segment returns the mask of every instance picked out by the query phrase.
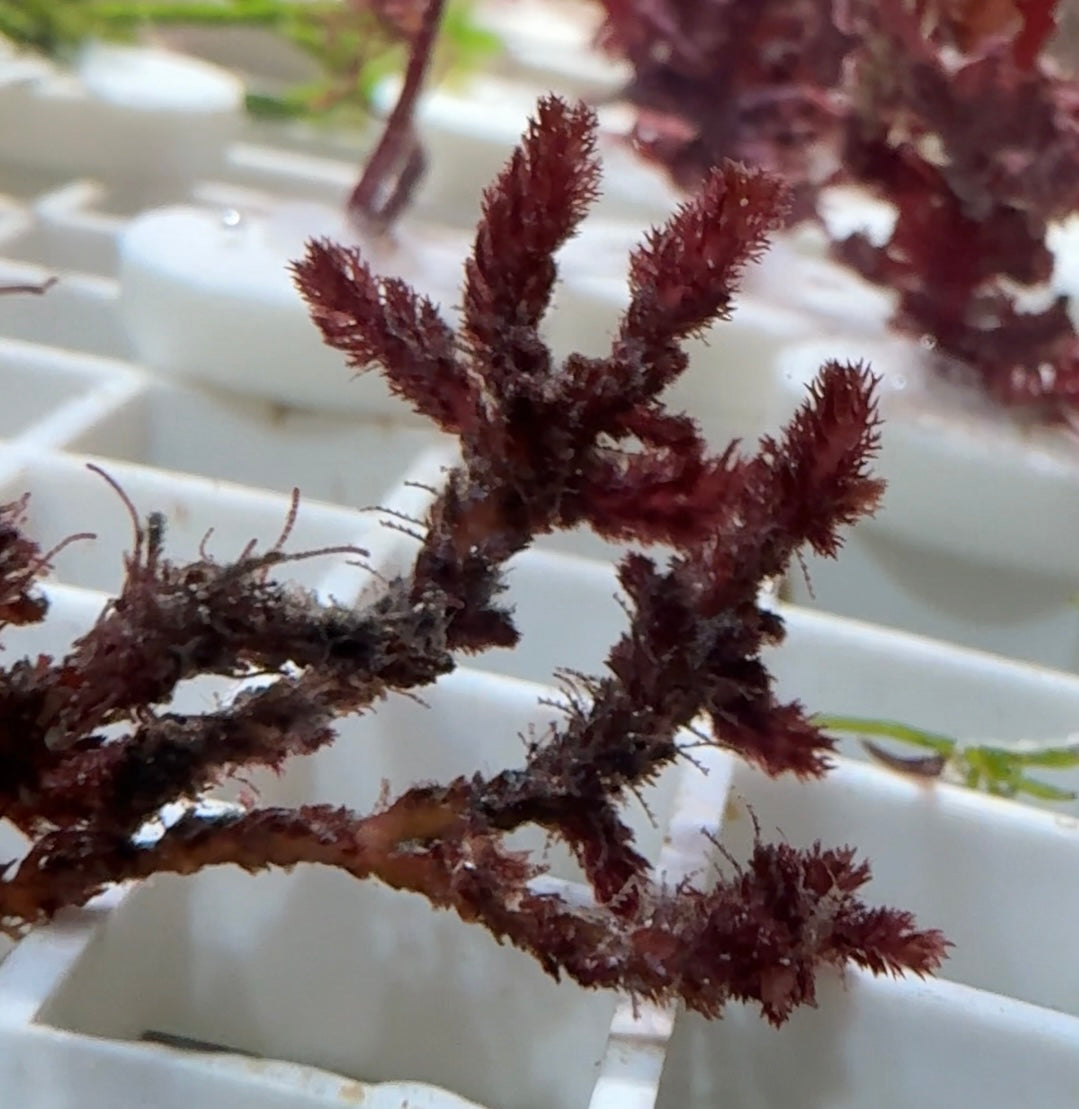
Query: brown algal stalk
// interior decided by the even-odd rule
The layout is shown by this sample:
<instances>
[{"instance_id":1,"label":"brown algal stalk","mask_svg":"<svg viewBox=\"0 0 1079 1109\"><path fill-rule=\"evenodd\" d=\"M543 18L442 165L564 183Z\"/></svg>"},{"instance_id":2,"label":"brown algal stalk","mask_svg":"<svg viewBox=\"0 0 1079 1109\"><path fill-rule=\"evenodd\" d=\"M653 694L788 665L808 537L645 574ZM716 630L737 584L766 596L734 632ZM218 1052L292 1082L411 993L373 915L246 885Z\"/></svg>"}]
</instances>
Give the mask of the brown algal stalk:
<instances>
[{"instance_id":1,"label":"brown algal stalk","mask_svg":"<svg viewBox=\"0 0 1079 1109\"><path fill-rule=\"evenodd\" d=\"M594 115L547 97L506 168L488 190L465 278L459 331L403 281L374 275L359 251L315 241L294 273L322 335L358 369L378 364L392 389L461 443L461 459L431 506L413 567L362 608L328 606L267 576L287 558L283 542L225 565L205 557L181 567L163 557L159 519L140 529L121 593L63 659L17 660L0 681L0 811L33 839L30 851L0 880L0 918L10 929L31 925L115 882L230 863L251 871L315 862L418 893L531 953L549 973L714 1015L731 999L754 1000L775 1024L814 996L817 969L853 962L879 972L932 972L947 944L899 909L868 909L857 896L870 874L851 849L757 844L747 863L713 885L666 887L650 872L620 814L621 802L682 755L678 732L698 720L710 721L716 743L776 774L822 775L831 745L798 704L778 701L760 652L783 637L782 619L758 604L760 583L782 572L803 545L833 555L842 528L874 508L882 487L866 470L878 442L873 378L860 366L828 364L782 436L762 440L755 454L710 454L692 418L666 410L659 396L688 365L682 341L729 314L739 275L783 218L783 188L770 176L727 163L630 257L630 302L607 354L554 361L538 330L556 282L555 252L577 229L599 187ZM522 766L409 789L367 815L320 805L213 813L193 808L152 840L134 835L168 801L197 796L228 775L312 752L333 740L336 718L370 707L387 692L419 689L453 668L457 655L517 643L513 611L502 602L505 562L542 534L583 524L605 537L674 547L666 566L634 553L619 568L631 621L608 655L606 672L569 689L565 720L532 740ZM505 835L530 823L569 845L591 885L595 903L584 906L533 886L543 864L506 847ZM20 530L21 502L3 509L0 553L5 611L36 619L45 605L28 591L43 559ZM253 671L278 677L215 711L188 716L165 709L177 683L196 674L244 675ZM99 729L120 724L127 734L105 741Z\"/></svg>"},{"instance_id":2,"label":"brown algal stalk","mask_svg":"<svg viewBox=\"0 0 1079 1109\"><path fill-rule=\"evenodd\" d=\"M406 208L425 171L426 159L415 130L414 119L419 99L432 58L445 0L421 0L422 7L412 0L401 4L392 0L382 0L373 7L395 32L408 40L408 61L396 103L384 125L378 142L366 162L360 179L350 195L346 207L349 219L361 234L386 231Z\"/></svg>"}]
</instances>

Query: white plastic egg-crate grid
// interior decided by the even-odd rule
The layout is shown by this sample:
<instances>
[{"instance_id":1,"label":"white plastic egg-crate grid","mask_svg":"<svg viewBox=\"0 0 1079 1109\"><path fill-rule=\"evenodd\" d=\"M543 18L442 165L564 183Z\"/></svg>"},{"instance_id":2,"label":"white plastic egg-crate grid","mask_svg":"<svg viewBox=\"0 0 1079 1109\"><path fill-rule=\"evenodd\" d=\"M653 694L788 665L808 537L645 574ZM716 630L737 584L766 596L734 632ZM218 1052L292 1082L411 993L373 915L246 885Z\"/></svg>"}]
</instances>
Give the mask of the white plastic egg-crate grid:
<instances>
[{"instance_id":1,"label":"white plastic egg-crate grid","mask_svg":"<svg viewBox=\"0 0 1079 1109\"><path fill-rule=\"evenodd\" d=\"M13 1104L35 1107L327 1106L354 1102L446 1106L463 1097L494 1109L579 1109L978 1106L1072 1106L1079 1095L1079 972L1073 954L1075 819L945 786L930 789L848 756L822 784L774 782L713 752L702 771L689 763L665 775L627 815L644 852L670 882L723 864L713 842L744 856L755 817L767 837L856 844L874 863L870 900L909 907L956 943L937 981L882 981L854 972L822 984L820 1009L800 1013L780 1032L737 1005L719 1022L641 1009L546 978L532 960L413 897L315 868L249 878L229 869L117 890L22 941L0 966L0 1084ZM8 634L7 655L62 650L118 585L133 532L123 503L86 461L105 469L142 512L163 511L171 557L193 557L211 527L209 549L223 558L280 533L295 485L304 495L290 544L296 549L355 544L383 571L407 559L409 542L366 505L417 515L452 456L451 444L398 414L368 380L355 410L336 416L218 390L198 380L205 367L143 365L125 309L123 250L144 212L162 204L193 206L226 238L261 205L340 204L354 167L326 157L332 138L250 129L234 111L202 111L152 133L159 175L131 153L141 119L117 101L74 98L83 147L0 137L0 279L63 278L45 297L0 297L0 368L7 402L0 414L0 501L31 492L29 530L46 546L80 530L98 534L57 557L47 625ZM371 807L381 790L520 762L522 730L551 716L539 702L556 666L596 672L624 622L611 563L580 556L603 548L571 535L515 559L509 581L524 641L515 652L492 652L428 690L426 707L401 697L344 726L336 746L257 783L266 804L319 801ZM818 711L892 719L977 740L1064 736L1079 718L1079 679L795 608L785 610L790 637L771 657L782 698L797 697ZM290 567L299 582L346 603L374 586L371 572L329 556ZM750 320L725 350L753 354L800 334L800 319L751 303ZM567 339L604 333L588 313L619 303L618 281L597 276L579 284L596 296L562 296ZM536 95L535 62L514 77L521 117L468 149L486 156L476 175L497 167ZM0 73L0 113L26 110L52 78ZM425 209L463 232L475 211L442 189ZM259 338L224 312L215 325L230 357ZM188 709L229 694L223 683L197 682L179 694ZM172 332L196 335L206 322L195 303L176 312ZM146 1035L221 1046L205 1053L145 1040ZM282 358L265 373L301 377L308 368ZM573 866L552 851L552 878L572 882ZM77 170L107 138L117 156ZM432 127L452 147L461 130Z\"/></svg>"}]
</instances>

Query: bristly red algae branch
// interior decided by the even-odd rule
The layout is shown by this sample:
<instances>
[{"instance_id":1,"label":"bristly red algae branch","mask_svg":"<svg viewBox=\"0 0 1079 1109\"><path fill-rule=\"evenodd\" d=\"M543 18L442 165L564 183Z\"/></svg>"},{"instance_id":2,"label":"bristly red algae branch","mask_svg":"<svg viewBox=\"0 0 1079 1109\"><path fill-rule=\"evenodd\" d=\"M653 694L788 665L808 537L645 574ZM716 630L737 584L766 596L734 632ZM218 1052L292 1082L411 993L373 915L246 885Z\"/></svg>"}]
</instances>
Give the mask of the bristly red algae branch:
<instances>
[{"instance_id":1,"label":"bristly red algae branch","mask_svg":"<svg viewBox=\"0 0 1079 1109\"><path fill-rule=\"evenodd\" d=\"M875 378L862 364L827 363L788 427L750 452L711 453L692 416L667 410L661 395L689 366L683 341L729 314L739 278L783 220L787 193L774 177L727 162L629 257L630 301L607 351L556 360L539 332L557 280L556 253L582 222L599 188L595 113L547 96L508 163L484 195L456 330L407 282L373 273L361 250L313 241L293 272L321 335L356 369L378 366L392 390L461 444L460 461L434 496L411 568L360 605L333 605L269 575L293 557L284 550L296 505L280 539L262 553L249 545L234 562L168 560L161 516L138 522L120 593L63 656L16 659L0 672L0 814L30 838L29 852L0 874L0 927L17 932L88 900L111 883L232 863L249 871L316 863L421 895L532 955L549 974L716 1016L730 1000L752 1001L777 1025L798 1005L815 1003L818 971L853 963L879 973L932 973L948 944L901 909L870 908L860 899L870 871L852 849L755 844L749 859L715 882L667 887L638 851L621 806L683 756L681 729L710 722L712 743L773 773L815 779L826 773L832 742L799 703L779 700L762 652L785 636L781 616L759 605L761 584L784 572L803 546L834 556L845 528L874 509L884 488L869 470L879 444ZM396 692L419 690L453 669L462 654L515 645L520 635L506 597L505 563L541 535L586 524L604 537L674 548L664 565L640 552L625 556L618 570L630 622L597 676L575 676L560 721L530 741L520 766L410 788L366 814L325 805L217 810L191 803L223 779L313 753L337 740L336 722ZM23 530L25 499L0 508L0 607L10 623L45 620L47 600L36 587L47 559ZM581 865L594 902L538 890L544 861L511 849L505 837L529 824L562 841ZM181 714L169 706L179 683L203 674L266 679L209 712ZM162 806L179 802L184 814L163 827Z\"/></svg>"}]
</instances>

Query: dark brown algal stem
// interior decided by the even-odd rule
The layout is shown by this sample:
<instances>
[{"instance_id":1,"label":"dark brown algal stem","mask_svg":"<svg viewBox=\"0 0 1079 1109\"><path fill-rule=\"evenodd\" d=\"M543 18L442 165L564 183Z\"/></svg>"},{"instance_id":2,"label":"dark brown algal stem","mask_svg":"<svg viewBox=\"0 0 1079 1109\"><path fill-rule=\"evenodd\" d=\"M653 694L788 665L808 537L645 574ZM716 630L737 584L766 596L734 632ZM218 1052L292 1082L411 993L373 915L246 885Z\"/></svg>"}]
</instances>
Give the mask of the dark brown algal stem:
<instances>
[{"instance_id":1,"label":"dark brown algal stem","mask_svg":"<svg viewBox=\"0 0 1079 1109\"><path fill-rule=\"evenodd\" d=\"M9 285L0 285L0 294L24 294L41 295L49 291L58 281L58 277L52 276L39 283L29 283Z\"/></svg>"},{"instance_id":2,"label":"dark brown algal stem","mask_svg":"<svg viewBox=\"0 0 1079 1109\"><path fill-rule=\"evenodd\" d=\"M378 143L368 160L361 177L349 198L346 208L349 219L359 231L383 233L404 210L425 168L423 153L416 136L413 121L416 105L428 71L445 0L428 0L420 26L410 46L409 58L401 90Z\"/></svg>"}]
</instances>

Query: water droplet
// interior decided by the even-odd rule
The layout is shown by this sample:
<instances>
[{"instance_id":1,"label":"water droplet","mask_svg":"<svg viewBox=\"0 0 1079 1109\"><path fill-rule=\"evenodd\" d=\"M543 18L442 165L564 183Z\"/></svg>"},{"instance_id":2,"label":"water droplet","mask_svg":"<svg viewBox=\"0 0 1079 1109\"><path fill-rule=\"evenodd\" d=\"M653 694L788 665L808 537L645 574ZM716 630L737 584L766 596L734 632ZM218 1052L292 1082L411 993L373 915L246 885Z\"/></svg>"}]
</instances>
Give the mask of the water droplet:
<instances>
[{"instance_id":1,"label":"water droplet","mask_svg":"<svg viewBox=\"0 0 1079 1109\"><path fill-rule=\"evenodd\" d=\"M237 208L227 208L222 213L220 219L222 227L228 230L233 230L239 228L243 222L243 215Z\"/></svg>"},{"instance_id":2,"label":"water droplet","mask_svg":"<svg viewBox=\"0 0 1079 1109\"><path fill-rule=\"evenodd\" d=\"M920 337L919 342L922 348L929 351L935 350L937 347L937 341L934 335L928 334L924 334Z\"/></svg>"}]
</instances>

